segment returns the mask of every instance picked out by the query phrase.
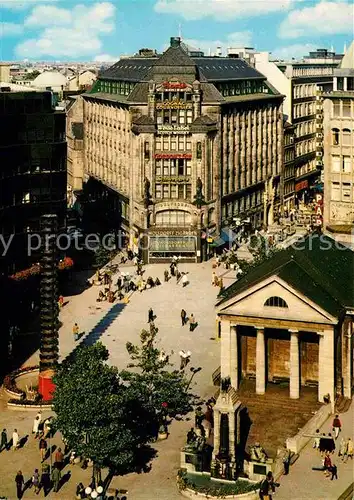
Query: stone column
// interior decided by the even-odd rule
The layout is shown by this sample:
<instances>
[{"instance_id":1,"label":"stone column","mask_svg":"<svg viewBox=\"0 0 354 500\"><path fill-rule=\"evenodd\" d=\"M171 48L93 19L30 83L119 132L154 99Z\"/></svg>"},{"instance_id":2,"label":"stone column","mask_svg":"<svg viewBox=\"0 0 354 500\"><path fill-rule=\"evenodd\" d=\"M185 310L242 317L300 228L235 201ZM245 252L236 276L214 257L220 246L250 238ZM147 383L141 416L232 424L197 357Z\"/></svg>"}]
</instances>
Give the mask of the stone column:
<instances>
[{"instance_id":1,"label":"stone column","mask_svg":"<svg viewBox=\"0 0 354 500\"><path fill-rule=\"evenodd\" d=\"M334 388L335 384L334 371L334 333L332 328L319 333L319 375L318 396L318 400L322 402L325 395L329 394L333 410L334 410Z\"/></svg>"},{"instance_id":2,"label":"stone column","mask_svg":"<svg viewBox=\"0 0 354 500\"><path fill-rule=\"evenodd\" d=\"M299 335L298 330L289 330L291 335L290 342L290 399L299 399L300 395L300 364L299 341Z\"/></svg>"},{"instance_id":3,"label":"stone column","mask_svg":"<svg viewBox=\"0 0 354 500\"><path fill-rule=\"evenodd\" d=\"M256 394L265 394L266 376L266 357L265 346L264 327L255 327L257 332L256 351Z\"/></svg>"},{"instance_id":4,"label":"stone column","mask_svg":"<svg viewBox=\"0 0 354 500\"><path fill-rule=\"evenodd\" d=\"M220 442L220 415L219 411L214 411L213 415L214 419L214 430L213 428L214 441L213 446L214 444L213 453L213 460L219 454Z\"/></svg>"},{"instance_id":5,"label":"stone column","mask_svg":"<svg viewBox=\"0 0 354 500\"><path fill-rule=\"evenodd\" d=\"M238 386L238 346L237 327L231 327L230 330L230 370L231 386L237 390Z\"/></svg>"},{"instance_id":6,"label":"stone column","mask_svg":"<svg viewBox=\"0 0 354 500\"><path fill-rule=\"evenodd\" d=\"M333 91L337 91L337 77L333 77Z\"/></svg>"},{"instance_id":7,"label":"stone column","mask_svg":"<svg viewBox=\"0 0 354 500\"><path fill-rule=\"evenodd\" d=\"M236 458L235 454L236 448L236 444L235 440L236 436L235 421L235 413L230 411L229 416L229 450L230 460L234 462Z\"/></svg>"},{"instance_id":8,"label":"stone column","mask_svg":"<svg viewBox=\"0 0 354 500\"><path fill-rule=\"evenodd\" d=\"M221 378L231 377L231 354L230 356L231 346L230 325L230 321L221 320Z\"/></svg>"},{"instance_id":9,"label":"stone column","mask_svg":"<svg viewBox=\"0 0 354 500\"><path fill-rule=\"evenodd\" d=\"M347 91L347 77L344 77L343 80L343 90L346 91Z\"/></svg>"}]
</instances>

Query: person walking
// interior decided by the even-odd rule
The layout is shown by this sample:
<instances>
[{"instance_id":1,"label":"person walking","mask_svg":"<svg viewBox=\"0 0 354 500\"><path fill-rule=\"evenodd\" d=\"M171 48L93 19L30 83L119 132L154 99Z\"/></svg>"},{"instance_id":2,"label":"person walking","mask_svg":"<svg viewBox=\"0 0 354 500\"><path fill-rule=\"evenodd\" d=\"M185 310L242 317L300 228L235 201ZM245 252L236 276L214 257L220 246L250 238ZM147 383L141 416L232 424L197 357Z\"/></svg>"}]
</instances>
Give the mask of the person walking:
<instances>
[{"instance_id":1,"label":"person walking","mask_svg":"<svg viewBox=\"0 0 354 500\"><path fill-rule=\"evenodd\" d=\"M12 443L13 449L14 451L18 449L19 443L19 435L17 431L17 429L14 429L12 436Z\"/></svg>"},{"instance_id":2,"label":"person walking","mask_svg":"<svg viewBox=\"0 0 354 500\"><path fill-rule=\"evenodd\" d=\"M332 427L333 431L335 435L335 439L337 439L341 430L341 425L342 427L341 421L338 414L336 414L334 420L333 418Z\"/></svg>"},{"instance_id":3,"label":"person walking","mask_svg":"<svg viewBox=\"0 0 354 500\"><path fill-rule=\"evenodd\" d=\"M169 281L169 274L168 270L165 270L164 273L164 281L167 282Z\"/></svg>"},{"instance_id":4,"label":"person walking","mask_svg":"<svg viewBox=\"0 0 354 500\"><path fill-rule=\"evenodd\" d=\"M316 429L316 432L313 444L313 448L315 449L319 449L320 447L320 438L321 438L319 429Z\"/></svg>"},{"instance_id":5,"label":"person walking","mask_svg":"<svg viewBox=\"0 0 354 500\"><path fill-rule=\"evenodd\" d=\"M49 492L51 488L51 480L49 470L49 468L45 468L42 472L40 482L40 484L43 489L44 497L46 497Z\"/></svg>"},{"instance_id":6,"label":"person walking","mask_svg":"<svg viewBox=\"0 0 354 500\"><path fill-rule=\"evenodd\" d=\"M291 456L291 452L287 447L285 443L284 447L285 447L283 458L284 474L284 475L288 475L289 473L290 464Z\"/></svg>"},{"instance_id":7,"label":"person walking","mask_svg":"<svg viewBox=\"0 0 354 500\"><path fill-rule=\"evenodd\" d=\"M148 312L148 323L153 322L154 320L154 313L152 308L150 307L149 311Z\"/></svg>"},{"instance_id":8,"label":"person walking","mask_svg":"<svg viewBox=\"0 0 354 500\"><path fill-rule=\"evenodd\" d=\"M21 470L19 470L16 475L15 478L16 487L17 495L17 499L19 500L22 498L24 482L24 477Z\"/></svg>"},{"instance_id":9,"label":"person walking","mask_svg":"<svg viewBox=\"0 0 354 500\"><path fill-rule=\"evenodd\" d=\"M54 465L61 471L63 467L64 461L64 455L60 447L56 450L54 461Z\"/></svg>"},{"instance_id":10,"label":"person walking","mask_svg":"<svg viewBox=\"0 0 354 500\"><path fill-rule=\"evenodd\" d=\"M41 458L41 462L43 462L45 458L47 450L47 441L46 441L43 436L40 440L39 445L40 454Z\"/></svg>"},{"instance_id":11,"label":"person walking","mask_svg":"<svg viewBox=\"0 0 354 500\"><path fill-rule=\"evenodd\" d=\"M331 475L332 473L331 480L336 479L337 481L338 477L337 472L337 467L334 463L330 469Z\"/></svg>"},{"instance_id":12,"label":"person walking","mask_svg":"<svg viewBox=\"0 0 354 500\"><path fill-rule=\"evenodd\" d=\"M352 442L351 438L348 438L346 445L346 458L345 463L347 462L348 458L349 458L353 459L354 449L353 440Z\"/></svg>"},{"instance_id":13,"label":"person walking","mask_svg":"<svg viewBox=\"0 0 354 500\"><path fill-rule=\"evenodd\" d=\"M6 449L7 451L8 445L7 432L5 428L2 431L1 435L0 452L4 450L2 449Z\"/></svg>"},{"instance_id":14,"label":"person walking","mask_svg":"<svg viewBox=\"0 0 354 500\"><path fill-rule=\"evenodd\" d=\"M34 438L37 439L39 436L40 432L39 431L39 427L41 422L41 418L37 413L37 415L34 420L33 425L32 434L34 434Z\"/></svg>"},{"instance_id":15,"label":"person walking","mask_svg":"<svg viewBox=\"0 0 354 500\"><path fill-rule=\"evenodd\" d=\"M342 437L341 442L339 447L338 456L339 457L340 457L342 461L346 458L347 454L347 443L344 437Z\"/></svg>"},{"instance_id":16,"label":"person walking","mask_svg":"<svg viewBox=\"0 0 354 500\"><path fill-rule=\"evenodd\" d=\"M190 328L189 326L189 331L194 331L194 328L195 330L197 324L194 316L193 313L192 313L189 318Z\"/></svg>"},{"instance_id":17,"label":"person walking","mask_svg":"<svg viewBox=\"0 0 354 500\"><path fill-rule=\"evenodd\" d=\"M187 320L187 314L185 310L183 308L181 311L181 318L182 326L184 326L186 324Z\"/></svg>"},{"instance_id":18,"label":"person walking","mask_svg":"<svg viewBox=\"0 0 354 500\"><path fill-rule=\"evenodd\" d=\"M52 471L53 490L55 493L58 492L61 478L61 473L59 469L55 464Z\"/></svg>"},{"instance_id":19,"label":"person walking","mask_svg":"<svg viewBox=\"0 0 354 500\"><path fill-rule=\"evenodd\" d=\"M73 328L72 332L73 330L74 341L77 341L79 338L79 327L77 323L75 323L73 327Z\"/></svg>"},{"instance_id":20,"label":"person walking","mask_svg":"<svg viewBox=\"0 0 354 500\"><path fill-rule=\"evenodd\" d=\"M330 469L332 466L331 458L330 457L329 453L326 453L325 457L324 458L324 472L326 477L329 477L330 473Z\"/></svg>"},{"instance_id":21,"label":"person walking","mask_svg":"<svg viewBox=\"0 0 354 500\"><path fill-rule=\"evenodd\" d=\"M187 274L183 274L182 279L182 287L188 286L186 285L190 282L189 281Z\"/></svg>"},{"instance_id":22,"label":"person walking","mask_svg":"<svg viewBox=\"0 0 354 500\"><path fill-rule=\"evenodd\" d=\"M32 477L32 484L34 487L34 493L38 495L40 490L40 477L38 469L35 469L34 473Z\"/></svg>"},{"instance_id":23,"label":"person walking","mask_svg":"<svg viewBox=\"0 0 354 500\"><path fill-rule=\"evenodd\" d=\"M51 431L51 417L49 417L44 421L43 428L43 438L46 439L49 435Z\"/></svg>"}]
</instances>

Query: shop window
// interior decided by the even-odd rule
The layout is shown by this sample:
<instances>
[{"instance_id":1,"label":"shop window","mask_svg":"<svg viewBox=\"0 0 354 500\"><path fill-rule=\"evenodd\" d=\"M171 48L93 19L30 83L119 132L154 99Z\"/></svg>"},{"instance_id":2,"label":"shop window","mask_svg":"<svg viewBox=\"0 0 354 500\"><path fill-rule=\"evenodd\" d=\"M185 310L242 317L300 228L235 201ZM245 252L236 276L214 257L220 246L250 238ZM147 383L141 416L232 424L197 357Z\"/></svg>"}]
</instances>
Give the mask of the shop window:
<instances>
[{"instance_id":1,"label":"shop window","mask_svg":"<svg viewBox=\"0 0 354 500\"><path fill-rule=\"evenodd\" d=\"M197 142L197 159L200 160L202 159L202 144L201 142Z\"/></svg>"},{"instance_id":2,"label":"shop window","mask_svg":"<svg viewBox=\"0 0 354 500\"><path fill-rule=\"evenodd\" d=\"M343 140L342 144L346 146L350 146L351 144L351 131L348 129L343 129L343 134L342 138Z\"/></svg>"},{"instance_id":3,"label":"shop window","mask_svg":"<svg viewBox=\"0 0 354 500\"><path fill-rule=\"evenodd\" d=\"M335 128L333 128L332 131L332 144L335 145L339 145L340 136L340 132L339 129Z\"/></svg>"},{"instance_id":4,"label":"shop window","mask_svg":"<svg viewBox=\"0 0 354 500\"><path fill-rule=\"evenodd\" d=\"M340 201L340 183L338 182L332 182L331 191L331 200L334 201Z\"/></svg>"},{"instance_id":5,"label":"shop window","mask_svg":"<svg viewBox=\"0 0 354 500\"><path fill-rule=\"evenodd\" d=\"M273 297L268 298L264 304L264 306L273 307L289 308L285 300L280 297L276 296L271 296Z\"/></svg>"},{"instance_id":6,"label":"shop window","mask_svg":"<svg viewBox=\"0 0 354 500\"><path fill-rule=\"evenodd\" d=\"M343 184L342 182L342 201L345 202L350 202L351 200L351 183L344 182Z\"/></svg>"}]
</instances>

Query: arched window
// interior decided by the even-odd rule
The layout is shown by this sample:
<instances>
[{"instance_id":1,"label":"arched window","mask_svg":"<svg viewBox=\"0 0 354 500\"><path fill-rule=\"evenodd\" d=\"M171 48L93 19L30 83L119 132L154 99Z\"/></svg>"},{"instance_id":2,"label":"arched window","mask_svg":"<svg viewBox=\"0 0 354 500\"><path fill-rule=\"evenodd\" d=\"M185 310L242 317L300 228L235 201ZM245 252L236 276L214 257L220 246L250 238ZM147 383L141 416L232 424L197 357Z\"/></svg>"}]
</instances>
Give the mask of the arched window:
<instances>
[{"instance_id":1,"label":"arched window","mask_svg":"<svg viewBox=\"0 0 354 500\"><path fill-rule=\"evenodd\" d=\"M343 145L351 146L351 132L350 130L345 128L344 130L343 128Z\"/></svg>"},{"instance_id":2,"label":"arched window","mask_svg":"<svg viewBox=\"0 0 354 500\"><path fill-rule=\"evenodd\" d=\"M157 213L155 221L157 226L186 226L190 225L192 221L190 213L185 211L177 210L166 210Z\"/></svg>"},{"instance_id":3,"label":"arched window","mask_svg":"<svg viewBox=\"0 0 354 500\"><path fill-rule=\"evenodd\" d=\"M288 306L284 299L280 298L282 297L275 296L271 296L273 297L268 298L264 304L264 306L275 307L288 308Z\"/></svg>"},{"instance_id":4,"label":"arched window","mask_svg":"<svg viewBox=\"0 0 354 500\"><path fill-rule=\"evenodd\" d=\"M335 145L339 145L339 133L340 133L339 129L335 128L333 128L332 131L332 144Z\"/></svg>"}]
</instances>

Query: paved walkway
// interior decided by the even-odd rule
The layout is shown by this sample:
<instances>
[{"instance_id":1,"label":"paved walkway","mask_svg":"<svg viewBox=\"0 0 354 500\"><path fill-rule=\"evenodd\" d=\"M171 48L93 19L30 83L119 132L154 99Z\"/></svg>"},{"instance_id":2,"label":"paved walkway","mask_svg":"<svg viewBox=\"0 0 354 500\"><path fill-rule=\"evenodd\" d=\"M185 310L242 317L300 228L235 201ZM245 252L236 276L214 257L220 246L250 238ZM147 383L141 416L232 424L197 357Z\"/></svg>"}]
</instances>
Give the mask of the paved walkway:
<instances>
[{"instance_id":1,"label":"paved walkway","mask_svg":"<svg viewBox=\"0 0 354 500\"><path fill-rule=\"evenodd\" d=\"M219 364L220 354L220 345L215 339L216 327L214 306L218 290L211 285L212 268L210 263L200 265L192 264L180 265L181 270L189 273L190 283L185 289L173 278L167 283L163 283L163 272L166 267L163 263L145 267L145 276L159 277L162 285L146 291L134 293L129 304L96 303L99 287L94 286L77 295L64 298L69 303L61 310L60 319L63 325L60 330L60 355L61 359L70 354L77 345L72 334L72 325L77 322L84 334L80 341L90 343L100 340L106 345L110 352L109 362L121 369L125 368L129 360L125 346L127 341L138 342L140 331L147 326L147 314L150 306L157 316L155 323L159 330L160 345L166 352L173 351L171 362L179 366L178 352L182 349L192 351L190 366L203 368L195 377L192 387L201 397L210 397L216 389L212 386L211 375ZM180 461L180 449L184 443L186 434L192 423L187 420L182 422L173 422L168 440L156 443L157 456L152 462L151 472L144 474L133 474L112 479L112 487L129 489L128 500L153 500L157 499L176 500L181 498L176 488L176 476ZM0 452L0 468L3 480L0 486L0 495L15 500L15 490L14 477L17 470L21 469L26 479L30 479L35 467L40 467L39 460L38 442L30 435L22 450ZM31 434L34 412L21 412L7 410L4 400L0 401L0 428L7 427L9 434L16 426L21 437ZM68 481L57 494L48 494L47 499L73 500L76 485L81 481L86 485L90 482L90 470L84 471L79 466L67 466L64 472L69 474ZM193 333L189 332L188 326L181 327L180 312L183 307L189 314L194 313L198 326ZM52 439L52 445L63 446L59 434ZM37 352L25 364L33 364L39 362ZM24 493L24 499L36 498L30 489ZM133 271L133 268L125 267L124 272Z\"/></svg>"},{"instance_id":2,"label":"paved walkway","mask_svg":"<svg viewBox=\"0 0 354 500\"><path fill-rule=\"evenodd\" d=\"M333 463L337 465L338 471L338 480L331 480L325 477L323 471L313 471L312 467L317 466L321 466L321 459L317 451L312 448L312 440L303 450L299 458L291 468L288 476L282 476L280 480L280 486L277 490L275 498L279 500L336 500L354 480L354 462L350 459L345 465L338 457L338 448L342 435L346 438L351 437L353 440L353 429L354 425L353 406L353 401L349 411L340 416L342 423L342 431L336 443L337 448L334 455L331 456ZM332 416L323 426L321 431L327 433L332 431L331 425L333 418Z\"/></svg>"}]
</instances>

